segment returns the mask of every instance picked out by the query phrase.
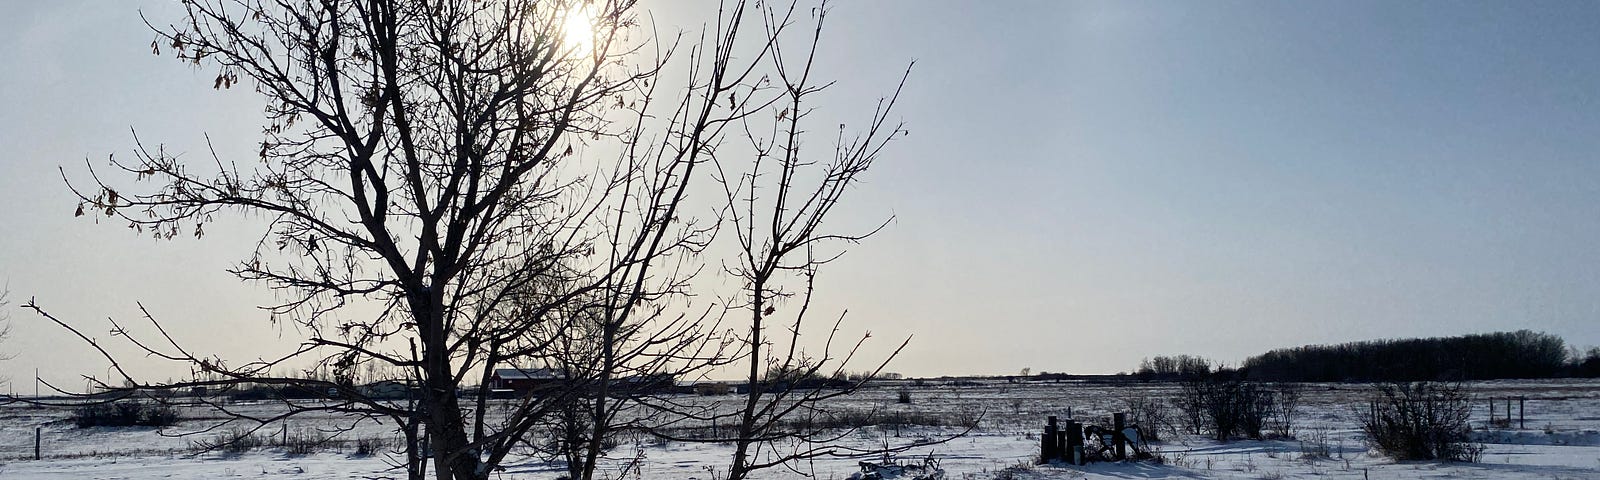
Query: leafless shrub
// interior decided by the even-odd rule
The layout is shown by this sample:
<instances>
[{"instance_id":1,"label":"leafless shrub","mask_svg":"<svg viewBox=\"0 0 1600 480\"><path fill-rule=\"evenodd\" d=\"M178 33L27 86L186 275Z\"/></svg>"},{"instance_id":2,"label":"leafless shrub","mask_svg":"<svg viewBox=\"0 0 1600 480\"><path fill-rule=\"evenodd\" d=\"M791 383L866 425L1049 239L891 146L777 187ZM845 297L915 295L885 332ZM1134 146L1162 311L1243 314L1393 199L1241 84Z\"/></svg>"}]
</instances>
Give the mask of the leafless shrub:
<instances>
[{"instance_id":1,"label":"leafless shrub","mask_svg":"<svg viewBox=\"0 0 1600 480\"><path fill-rule=\"evenodd\" d=\"M1036 468L1034 462L1019 462L1019 463L1000 469L994 473L993 480L1014 480L1031 477Z\"/></svg>"},{"instance_id":2,"label":"leafless shrub","mask_svg":"<svg viewBox=\"0 0 1600 480\"><path fill-rule=\"evenodd\" d=\"M1471 404L1470 399L1459 384L1443 384L1429 382L1378 384L1363 423L1363 429L1369 446L1396 460L1444 460L1474 462L1480 459L1483 447L1470 441L1470 427L1468 423Z\"/></svg>"},{"instance_id":3,"label":"leafless shrub","mask_svg":"<svg viewBox=\"0 0 1600 480\"><path fill-rule=\"evenodd\" d=\"M220 432L207 438L190 441L191 449L200 452L220 452L234 454L244 453L267 444L267 440L261 435L257 434L255 429L240 427L234 427Z\"/></svg>"},{"instance_id":4,"label":"leafless shrub","mask_svg":"<svg viewBox=\"0 0 1600 480\"><path fill-rule=\"evenodd\" d=\"M385 452L393 449L396 444L393 438L385 436L366 436L355 439L354 444L354 455L359 456L370 456Z\"/></svg>"},{"instance_id":5,"label":"leafless shrub","mask_svg":"<svg viewBox=\"0 0 1600 480\"><path fill-rule=\"evenodd\" d=\"M286 431L278 445L283 448L285 453L291 456L300 456L309 455L337 445L333 440L331 435L313 428L302 428L291 431Z\"/></svg>"},{"instance_id":6,"label":"leafless shrub","mask_svg":"<svg viewBox=\"0 0 1600 480\"><path fill-rule=\"evenodd\" d=\"M71 419L77 428L106 427L148 426L161 427L175 425L181 416L174 407L163 403L151 403L135 400L112 402L95 402L82 405L73 410Z\"/></svg>"},{"instance_id":7,"label":"leafless shrub","mask_svg":"<svg viewBox=\"0 0 1600 480\"><path fill-rule=\"evenodd\" d=\"M1331 458L1332 454L1332 449L1330 445L1330 436L1328 427L1315 427L1297 436L1302 460L1317 460Z\"/></svg>"},{"instance_id":8,"label":"leafless shrub","mask_svg":"<svg viewBox=\"0 0 1600 480\"><path fill-rule=\"evenodd\" d=\"M1129 413L1132 421L1140 427L1140 432L1143 436L1143 440L1150 442L1161 442L1162 431L1173 431L1177 428L1174 422L1171 407L1165 402L1159 399L1141 395L1136 397L1124 399L1125 407Z\"/></svg>"},{"instance_id":9,"label":"leafless shrub","mask_svg":"<svg viewBox=\"0 0 1600 480\"><path fill-rule=\"evenodd\" d=\"M1271 388L1275 399L1275 407L1271 413L1271 422L1269 427L1276 436L1287 438L1295 438L1294 422L1298 414L1303 387L1300 383L1275 383Z\"/></svg>"},{"instance_id":10,"label":"leafless shrub","mask_svg":"<svg viewBox=\"0 0 1600 480\"><path fill-rule=\"evenodd\" d=\"M1238 437L1260 439L1277 436L1288 437L1298 408L1299 391L1294 389L1268 388L1259 383L1220 376L1185 381L1179 398L1174 401L1184 413L1187 424L1193 433L1208 433L1217 440L1224 441Z\"/></svg>"}]
</instances>

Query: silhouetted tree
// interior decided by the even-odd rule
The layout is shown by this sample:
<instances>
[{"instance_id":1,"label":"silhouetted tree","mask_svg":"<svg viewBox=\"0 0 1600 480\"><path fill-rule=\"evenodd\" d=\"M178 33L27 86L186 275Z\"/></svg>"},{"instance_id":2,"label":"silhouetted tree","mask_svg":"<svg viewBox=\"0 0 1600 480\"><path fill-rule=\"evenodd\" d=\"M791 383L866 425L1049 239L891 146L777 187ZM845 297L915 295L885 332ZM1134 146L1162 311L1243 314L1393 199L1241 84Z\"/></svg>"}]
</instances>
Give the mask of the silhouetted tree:
<instances>
[{"instance_id":1,"label":"silhouetted tree","mask_svg":"<svg viewBox=\"0 0 1600 480\"><path fill-rule=\"evenodd\" d=\"M137 141L132 161L112 158L111 168L153 187L122 186L91 166L92 183L69 182L80 199L78 213L125 221L136 231L166 239L185 233L199 237L215 216L240 213L270 220L255 253L229 270L243 280L263 283L287 300L268 307L277 321L294 322L305 335L300 348L285 356L236 365L179 345L161 329L158 343L142 340L113 320L114 330L150 355L190 365L197 375L183 382L142 382L78 328L31 304L31 308L77 335L112 362L117 377L99 384L113 390L259 385L286 391L334 392L333 402L287 403L289 414L256 420L263 424L307 411L330 410L387 418L403 428L409 441L408 476L422 479L430 461L438 478L485 478L525 436L558 414L586 418L573 433L575 474L588 478L619 407L608 390L624 376L709 366L725 362L705 309L687 306L687 288L721 219L699 220L684 208L686 196L731 129L784 103L795 121L802 117L800 98L815 92L818 81L778 57L788 17L746 15L747 2L725 4L697 45L658 40L639 26L633 0L482 1L300 0L261 3L226 0L185 0L185 18L157 30L151 49L215 71L214 89L246 85L263 95L268 124L253 158L195 161ZM818 235L814 227L897 128L875 117L864 148L841 142L843 157L813 204L795 205L779 190L776 220L800 222L798 229L775 229L769 249L751 243L764 276L822 240L855 238ZM570 369L561 391L522 398L499 420L485 418L488 378L495 368L532 361ZM411 403L379 402L345 379L368 363L382 364L418 387ZM798 128L792 121L781 147L758 156L798 168ZM756 347L772 287L751 287ZM334 378L307 378L276 373L308 361ZM337 315L351 304L378 305L382 312L372 316ZM667 78L662 66L682 56L683 78ZM753 346L744 353L758 362L768 353ZM744 163L721 158L719 168L742 169ZM459 393L477 382L475 403ZM592 368L575 368L580 350Z\"/></svg>"},{"instance_id":2,"label":"silhouetted tree","mask_svg":"<svg viewBox=\"0 0 1600 480\"><path fill-rule=\"evenodd\" d=\"M866 232L836 233L824 229L825 219L842 204L845 193L859 182L890 141L906 134L900 123L889 119L906 77L888 98L881 99L866 125L855 133L840 124L831 148L809 147L802 153L818 98L831 83L815 78L816 47L828 12L826 7L810 10L811 28L804 31L809 49L775 49L764 60L772 74L742 99L762 113L738 119L746 154L719 152L714 163L723 193L724 209L738 258L724 263L724 270L741 283L739 293L726 300L735 316L747 319L730 341L738 349L734 357L746 373L746 387L742 403L731 413L710 415L709 421L738 425L734 437L712 439L735 444L726 479L745 479L754 471L817 457L844 453L836 443L851 432L819 427L826 400L851 393L878 374L905 342L866 372L851 376L846 369L869 334L844 344L834 337L845 317L842 311L813 351L803 347L819 268L843 254L838 245L861 242L888 222ZM786 7L763 3L756 9L762 28L770 34L787 31L802 14L791 4Z\"/></svg>"},{"instance_id":3,"label":"silhouetted tree","mask_svg":"<svg viewBox=\"0 0 1600 480\"><path fill-rule=\"evenodd\" d=\"M900 91L880 102L862 133L849 134L842 123L832 149L801 150L816 97L829 85L812 77L816 48L827 10L815 11L810 47L791 58L780 52L770 57L775 73L770 91L770 119L751 116L742 120L754 161L718 162L733 234L742 255L724 268L743 283L744 293L729 303L741 309L748 320L747 333L737 340L747 372L745 402L736 416L739 427L729 480L745 479L752 471L832 453L838 448L829 444L845 435L792 427L792 418L814 415L821 401L851 392L871 375L854 382L845 381L845 369L866 336L835 352L834 335L845 316L841 312L814 358L799 345L810 309L819 268L840 255L831 244L859 242L877 230L853 234L825 232L823 220L841 204L844 193L857 183L888 143L904 133L901 124L888 120ZM763 23L771 30L791 23L795 10L763 9ZM803 382L815 377L839 378L846 388L827 390L824 382ZM784 454L773 446L779 441L797 441L805 447ZM768 331L781 318L786 331L775 338ZM768 458L756 459L756 450L766 446ZM872 372L876 375L888 361L886 357Z\"/></svg>"},{"instance_id":4,"label":"silhouetted tree","mask_svg":"<svg viewBox=\"0 0 1600 480\"><path fill-rule=\"evenodd\" d=\"M0 289L0 345L4 344L6 340L10 337L11 329L9 289ZM0 349L0 361L12 359L14 354ZM0 377L0 383L9 383L11 378L5 377Z\"/></svg>"}]
</instances>

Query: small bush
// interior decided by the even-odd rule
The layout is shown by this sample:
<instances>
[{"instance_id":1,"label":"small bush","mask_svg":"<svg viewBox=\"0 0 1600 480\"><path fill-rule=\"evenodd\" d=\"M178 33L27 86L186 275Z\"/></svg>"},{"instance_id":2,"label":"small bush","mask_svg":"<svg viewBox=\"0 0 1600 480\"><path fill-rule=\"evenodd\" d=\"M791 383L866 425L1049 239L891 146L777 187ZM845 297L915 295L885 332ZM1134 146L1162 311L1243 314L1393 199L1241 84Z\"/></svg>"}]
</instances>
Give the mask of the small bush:
<instances>
[{"instance_id":1,"label":"small bush","mask_svg":"<svg viewBox=\"0 0 1600 480\"><path fill-rule=\"evenodd\" d=\"M191 448L196 451L205 452L218 451L235 454L247 452L255 448L265 445L266 441L261 435L257 435L252 429L237 427L213 435L211 438L191 441Z\"/></svg>"},{"instance_id":2,"label":"small bush","mask_svg":"<svg viewBox=\"0 0 1600 480\"><path fill-rule=\"evenodd\" d=\"M370 456L385 452L392 448L395 442L391 438L385 437L362 437L355 440L355 446L354 455L359 456Z\"/></svg>"},{"instance_id":3,"label":"small bush","mask_svg":"<svg viewBox=\"0 0 1600 480\"><path fill-rule=\"evenodd\" d=\"M902 389L898 393L897 402L901 404L908 404L912 403L911 395L909 390Z\"/></svg>"},{"instance_id":4,"label":"small bush","mask_svg":"<svg viewBox=\"0 0 1600 480\"><path fill-rule=\"evenodd\" d=\"M1445 460L1475 462L1481 457L1482 446L1470 442L1470 428L1468 424L1471 402L1459 385L1420 382L1378 385L1362 426L1369 446L1396 460Z\"/></svg>"},{"instance_id":5,"label":"small bush","mask_svg":"<svg viewBox=\"0 0 1600 480\"><path fill-rule=\"evenodd\" d=\"M1015 480L1033 477L1036 467L1033 462L1020 462L994 472L993 480Z\"/></svg>"},{"instance_id":6,"label":"small bush","mask_svg":"<svg viewBox=\"0 0 1600 480\"><path fill-rule=\"evenodd\" d=\"M293 456L301 456L315 453L329 445L330 438L323 433L314 429L307 429L301 428L286 434L280 443L286 454Z\"/></svg>"},{"instance_id":7,"label":"small bush","mask_svg":"<svg viewBox=\"0 0 1600 480\"><path fill-rule=\"evenodd\" d=\"M1303 390L1304 388L1300 383L1275 383L1270 389L1274 398L1274 406L1269 419L1269 428L1276 436L1284 438L1295 438L1295 432L1294 423L1298 414Z\"/></svg>"},{"instance_id":8,"label":"small bush","mask_svg":"<svg viewBox=\"0 0 1600 480\"><path fill-rule=\"evenodd\" d=\"M111 403L94 403L82 405L74 410L71 419L77 428L85 428L101 426L112 427L145 426L162 427L175 425L180 418L179 413L172 406L160 403L149 403L131 400Z\"/></svg>"},{"instance_id":9,"label":"small bush","mask_svg":"<svg viewBox=\"0 0 1600 480\"><path fill-rule=\"evenodd\" d=\"M1316 460L1332 458L1329 429L1325 427L1316 427L1302 433L1298 438L1300 447L1301 458L1307 460Z\"/></svg>"},{"instance_id":10,"label":"small bush","mask_svg":"<svg viewBox=\"0 0 1600 480\"><path fill-rule=\"evenodd\" d=\"M1221 372L1202 378L1196 378L1184 382L1180 395L1170 403L1183 414L1178 420L1193 434L1207 433L1220 442L1239 437L1254 439L1275 438L1293 438L1294 419L1298 413L1302 387L1291 383L1269 384L1244 380L1229 372ZM1150 420L1137 417L1150 414L1161 415L1158 411L1140 413L1157 407L1149 401L1129 401L1129 409L1142 424ZM1176 422L1167 421L1173 430L1177 430Z\"/></svg>"},{"instance_id":11,"label":"small bush","mask_svg":"<svg viewBox=\"0 0 1600 480\"><path fill-rule=\"evenodd\" d=\"M154 404L145 408L143 414L144 421L143 426L169 426L176 425L181 417L176 408L166 404Z\"/></svg>"},{"instance_id":12,"label":"small bush","mask_svg":"<svg viewBox=\"0 0 1600 480\"><path fill-rule=\"evenodd\" d=\"M1142 440L1149 442L1160 442L1162 438L1162 432L1174 429L1171 417L1171 410L1166 403L1158 399L1142 396L1124 399L1126 409L1129 413L1132 421L1139 426Z\"/></svg>"},{"instance_id":13,"label":"small bush","mask_svg":"<svg viewBox=\"0 0 1600 480\"><path fill-rule=\"evenodd\" d=\"M1238 437L1262 439L1268 436L1287 436L1287 428L1292 422L1281 419L1293 415L1293 411L1286 407L1298 401L1298 391L1291 401L1274 389L1267 388L1258 383L1228 377L1219 374L1202 379L1191 380L1184 383L1180 396L1175 402L1183 411L1192 431L1199 433L1203 431L1210 433L1216 440L1223 441Z\"/></svg>"}]
</instances>

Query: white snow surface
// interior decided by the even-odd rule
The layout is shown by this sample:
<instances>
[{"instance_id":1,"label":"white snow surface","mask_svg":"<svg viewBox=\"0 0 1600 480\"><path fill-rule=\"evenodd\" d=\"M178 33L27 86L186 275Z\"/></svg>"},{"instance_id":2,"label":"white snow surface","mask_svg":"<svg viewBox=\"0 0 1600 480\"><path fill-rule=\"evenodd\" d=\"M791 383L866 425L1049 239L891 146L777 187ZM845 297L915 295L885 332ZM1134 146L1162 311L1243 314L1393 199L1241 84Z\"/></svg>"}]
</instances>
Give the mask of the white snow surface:
<instances>
[{"instance_id":1,"label":"white snow surface","mask_svg":"<svg viewBox=\"0 0 1600 480\"><path fill-rule=\"evenodd\" d=\"M1304 440L1319 432L1327 435L1332 458L1306 458L1300 439L1219 442L1196 436L1172 436L1155 445L1164 462L1095 463L1087 466L1033 465L1045 415L1066 417L1069 407L1076 418L1096 421L1135 398L1168 399L1177 396L1177 384L969 381L875 386L835 401L836 408L911 414L945 419L947 425L892 428L864 427L846 436L845 446L869 448L951 437L966 430L950 424L979 415L978 427L957 439L896 454L894 460L906 463L935 459L950 479L1281 479L1285 478L1386 479L1480 478L1485 479L1600 479L1600 380L1522 380L1467 383L1474 397L1473 430L1486 449L1480 463L1394 462L1366 449L1357 420L1372 388L1362 384L1306 384L1296 425L1297 437ZM198 452L193 442L214 438L220 430L205 431L221 418L196 406L183 412L185 421L171 428L76 428L68 419L71 409L14 404L0 407L0 479L138 479L293 478L342 479L405 478L393 454L355 455L350 439L395 435L392 425L329 414L294 418L285 426L272 425L261 430L262 435L349 429L334 437L348 441L316 453L294 456L280 447L261 447L242 453ZM727 469L731 446L635 438L623 441L602 466L606 479L712 479ZM841 480L859 471L858 462L883 458L841 456L760 472L758 479L820 478ZM513 456L493 478L516 479L554 479L563 475L563 465L537 457ZM1495 428L1489 424L1488 399L1526 397L1526 424ZM234 405L241 411L268 415L280 406L266 403ZM34 428L40 428L44 459L33 460ZM701 402L735 402L736 396L684 398ZM912 404L895 402L901 388L911 391ZM1497 400L1496 416L1504 416L1504 404Z\"/></svg>"}]
</instances>

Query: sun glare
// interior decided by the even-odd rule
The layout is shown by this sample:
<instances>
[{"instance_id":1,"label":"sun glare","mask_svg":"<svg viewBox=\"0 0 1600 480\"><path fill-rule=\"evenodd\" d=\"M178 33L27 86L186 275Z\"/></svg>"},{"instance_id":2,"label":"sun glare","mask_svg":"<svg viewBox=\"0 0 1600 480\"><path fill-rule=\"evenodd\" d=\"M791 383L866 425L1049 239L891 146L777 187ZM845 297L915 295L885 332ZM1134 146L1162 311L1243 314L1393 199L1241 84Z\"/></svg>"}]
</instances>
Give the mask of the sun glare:
<instances>
[{"instance_id":1,"label":"sun glare","mask_svg":"<svg viewBox=\"0 0 1600 480\"><path fill-rule=\"evenodd\" d=\"M587 2L583 2L567 12L563 20L564 44L571 58L585 58L592 55L594 44L594 17L590 7Z\"/></svg>"}]
</instances>

